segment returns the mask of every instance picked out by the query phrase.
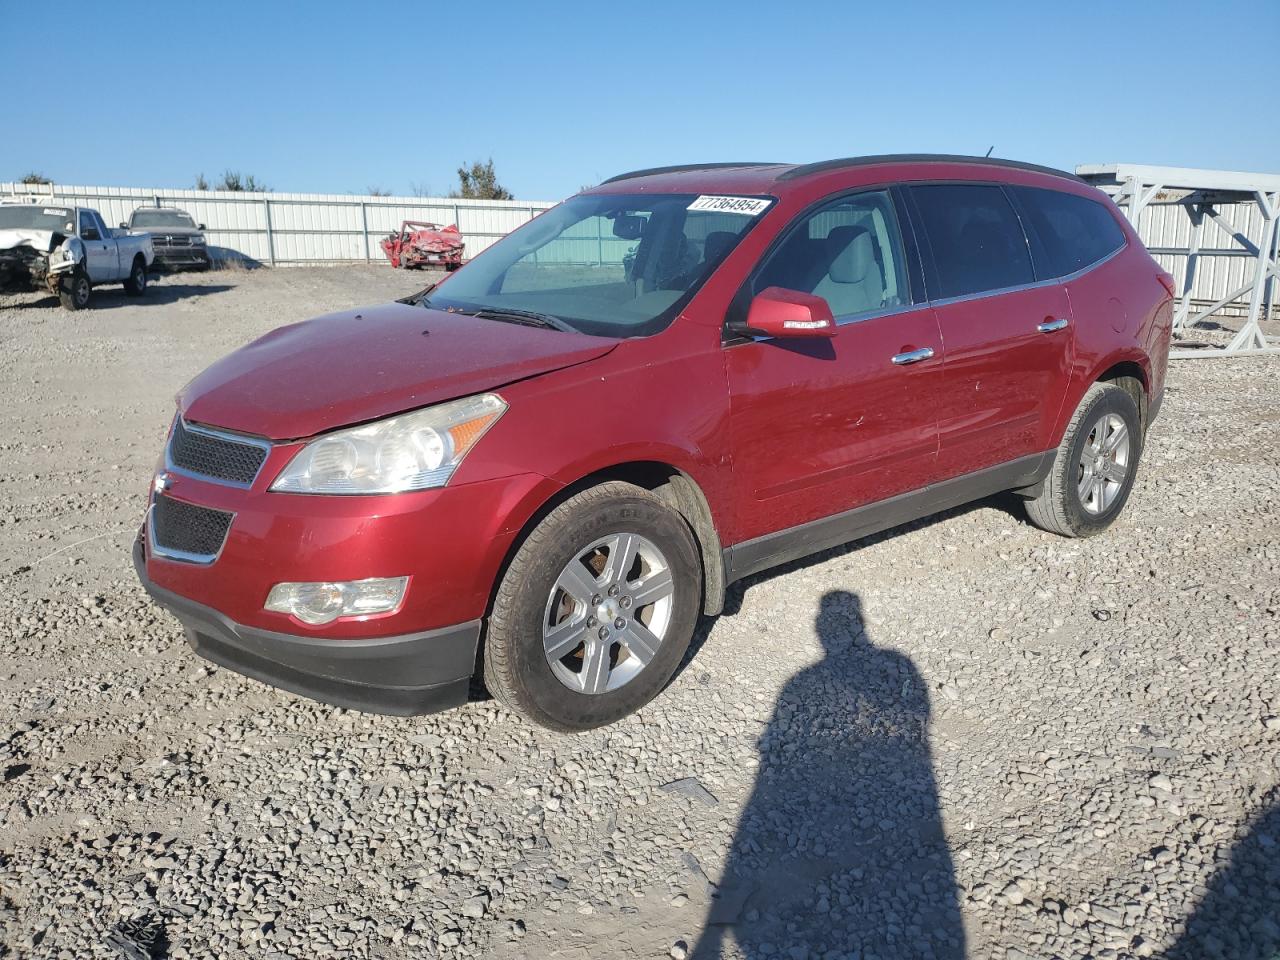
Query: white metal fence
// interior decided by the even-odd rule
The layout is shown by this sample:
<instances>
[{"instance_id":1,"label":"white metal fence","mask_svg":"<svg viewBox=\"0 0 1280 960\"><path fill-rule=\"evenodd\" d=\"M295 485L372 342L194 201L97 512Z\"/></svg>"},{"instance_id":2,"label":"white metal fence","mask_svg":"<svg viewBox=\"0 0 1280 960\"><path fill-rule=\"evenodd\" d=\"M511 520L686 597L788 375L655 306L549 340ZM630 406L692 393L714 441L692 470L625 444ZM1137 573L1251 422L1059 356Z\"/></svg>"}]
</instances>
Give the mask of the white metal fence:
<instances>
[{"instance_id":1,"label":"white metal fence","mask_svg":"<svg viewBox=\"0 0 1280 960\"><path fill-rule=\"evenodd\" d=\"M157 205L182 208L205 227L214 258L250 260L272 265L362 261L386 262L378 242L407 219L457 225L464 236L468 258L554 204L543 202L281 193L260 193L142 188L0 183L0 197L36 195L97 208L111 227L127 221L135 207Z\"/></svg>"},{"instance_id":2,"label":"white metal fence","mask_svg":"<svg viewBox=\"0 0 1280 960\"><path fill-rule=\"evenodd\" d=\"M0 196L46 196L96 207L112 227L126 221L136 206L157 205L180 207L206 226L214 258L250 260L268 264L308 264L332 262L386 261L378 243L407 219L457 224L465 239L468 258L550 206L551 202L280 193L259 193L62 185L46 186L0 183ZM1188 246L1190 225L1184 210L1176 204L1155 203L1143 209L1137 229L1147 245L1155 249ZM1196 270L1193 300L1213 302L1245 282L1253 263L1238 257L1205 257ZM1257 205L1223 205L1222 216L1247 236L1258 235ZM570 234L591 260L600 246L620 257L626 246L611 236L597 237L593 231L590 236ZM1156 254L1158 260L1176 276L1180 291L1187 257Z\"/></svg>"},{"instance_id":3,"label":"white metal fence","mask_svg":"<svg viewBox=\"0 0 1280 960\"><path fill-rule=\"evenodd\" d=\"M1201 255L1195 269L1192 300L1202 304L1215 302L1248 283L1256 270L1256 258L1230 238L1217 223L1206 219ZM1187 249L1191 244L1192 221L1181 204L1157 201L1142 208L1135 227L1157 261L1174 275L1180 296L1188 263L1187 255L1162 252L1174 248ZM1217 207L1223 221L1241 236L1257 238L1263 235L1262 215L1256 203L1224 203ZM1228 313L1247 313L1248 303L1246 298L1226 308Z\"/></svg>"}]
</instances>

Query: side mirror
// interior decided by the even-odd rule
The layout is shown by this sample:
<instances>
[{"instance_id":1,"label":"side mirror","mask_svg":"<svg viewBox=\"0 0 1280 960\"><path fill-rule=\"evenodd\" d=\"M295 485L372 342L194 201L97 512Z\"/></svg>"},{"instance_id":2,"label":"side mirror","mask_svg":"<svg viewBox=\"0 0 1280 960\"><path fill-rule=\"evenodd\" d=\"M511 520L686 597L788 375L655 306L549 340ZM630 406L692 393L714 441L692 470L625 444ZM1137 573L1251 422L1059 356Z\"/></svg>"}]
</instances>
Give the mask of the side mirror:
<instances>
[{"instance_id":1,"label":"side mirror","mask_svg":"<svg viewBox=\"0 0 1280 960\"><path fill-rule=\"evenodd\" d=\"M97 241L101 239L99 233L96 228L87 228L82 231L81 238L82 240Z\"/></svg>"},{"instance_id":2,"label":"side mirror","mask_svg":"<svg viewBox=\"0 0 1280 960\"><path fill-rule=\"evenodd\" d=\"M120 229L124 230L128 229L127 224L123 222L122 222L118 224L119 228Z\"/></svg>"},{"instance_id":3,"label":"side mirror","mask_svg":"<svg viewBox=\"0 0 1280 960\"><path fill-rule=\"evenodd\" d=\"M746 335L782 338L811 337L834 337L837 327L830 306L824 298L811 294L775 286L761 291L751 301L744 330L735 331Z\"/></svg>"},{"instance_id":4,"label":"side mirror","mask_svg":"<svg viewBox=\"0 0 1280 960\"><path fill-rule=\"evenodd\" d=\"M204 223L201 223L197 225L198 230L202 231L206 231L206 227Z\"/></svg>"}]
</instances>

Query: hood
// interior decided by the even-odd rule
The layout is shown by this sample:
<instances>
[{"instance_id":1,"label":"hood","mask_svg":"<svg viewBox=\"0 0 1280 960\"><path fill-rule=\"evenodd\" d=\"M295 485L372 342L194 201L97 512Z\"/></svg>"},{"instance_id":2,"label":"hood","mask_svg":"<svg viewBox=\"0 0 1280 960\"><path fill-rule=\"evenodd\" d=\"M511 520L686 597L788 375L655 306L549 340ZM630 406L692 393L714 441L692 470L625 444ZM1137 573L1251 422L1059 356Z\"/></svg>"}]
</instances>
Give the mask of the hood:
<instances>
[{"instance_id":1,"label":"hood","mask_svg":"<svg viewBox=\"0 0 1280 960\"><path fill-rule=\"evenodd\" d=\"M280 328L215 362L180 391L177 403L186 420L279 440L301 438L479 392L601 357L615 348L617 340L525 326L396 303L334 314Z\"/></svg>"},{"instance_id":2,"label":"hood","mask_svg":"<svg viewBox=\"0 0 1280 960\"><path fill-rule=\"evenodd\" d=\"M196 227L175 226L171 227L134 227L126 229L129 235L137 235L148 234L155 235L192 236L201 235L206 232Z\"/></svg>"},{"instance_id":3,"label":"hood","mask_svg":"<svg viewBox=\"0 0 1280 960\"><path fill-rule=\"evenodd\" d=\"M30 246L42 252L49 252L53 249L55 232L53 231L24 228L12 228L8 229L0 229L0 250L13 249L20 246Z\"/></svg>"}]
</instances>

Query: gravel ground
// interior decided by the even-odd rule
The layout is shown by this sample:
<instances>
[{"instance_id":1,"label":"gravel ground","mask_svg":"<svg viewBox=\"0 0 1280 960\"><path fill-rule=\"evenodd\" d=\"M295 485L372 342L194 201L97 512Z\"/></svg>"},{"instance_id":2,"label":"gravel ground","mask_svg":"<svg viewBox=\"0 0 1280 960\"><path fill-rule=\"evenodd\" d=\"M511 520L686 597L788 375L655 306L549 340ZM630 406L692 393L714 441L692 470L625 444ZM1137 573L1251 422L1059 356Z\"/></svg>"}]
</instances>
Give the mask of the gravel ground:
<instances>
[{"instance_id":1,"label":"gravel ground","mask_svg":"<svg viewBox=\"0 0 1280 960\"><path fill-rule=\"evenodd\" d=\"M1274 958L1280 950L1280 440L1276 358L1176 363L1128 512L1108 534L1088 541L1059 540L1027 525L1013 500L989 500L737 586L726 615L702 625L696 651L665 695L632 719L589 735L562 737L526 726L488 700L430 718L391 719L346 712L281 693L199 661L135 582L127 552L178 387L212 359L269 328L324 311L401 296L422 283L420 277L373 267L214 273L161 280L142 303L102 290L97 308L73 315L34 295L0 300L0 957L514 957L985 958Z\"/></svg>"}]
</instances>

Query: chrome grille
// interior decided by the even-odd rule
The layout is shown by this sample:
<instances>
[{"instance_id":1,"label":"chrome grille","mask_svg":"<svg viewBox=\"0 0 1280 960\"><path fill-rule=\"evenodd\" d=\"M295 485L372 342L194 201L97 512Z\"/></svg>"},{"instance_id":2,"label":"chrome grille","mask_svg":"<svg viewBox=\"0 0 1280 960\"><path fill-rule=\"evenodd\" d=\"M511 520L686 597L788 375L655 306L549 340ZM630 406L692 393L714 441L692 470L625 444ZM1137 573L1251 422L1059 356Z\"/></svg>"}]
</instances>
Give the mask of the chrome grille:
<instances>
[{"instance_id":1,"label":"chrome grille","mask_svg":"<svg viewBox=\"0 0 1280 960\"><path fill-rule=\"evenodd\" d=\"M267 456L269 445L264 441L257 441L191 426L178 417L174 425L169 445L168 458L170 466L185 472L223 482L247 486L251 485Z\"/></svg>"},{"instance_id":2,"label":"chrome grille","mask_svg":"<svg viewBox=\"0 0 1280 960\"><path fill-rule=\"evenodd\" d=\"M151 540L160 553L181 555L188 559L211 560L221 551L234 514L187 503L157 494L151 510Z\"/></svg>"}]
</instances>

